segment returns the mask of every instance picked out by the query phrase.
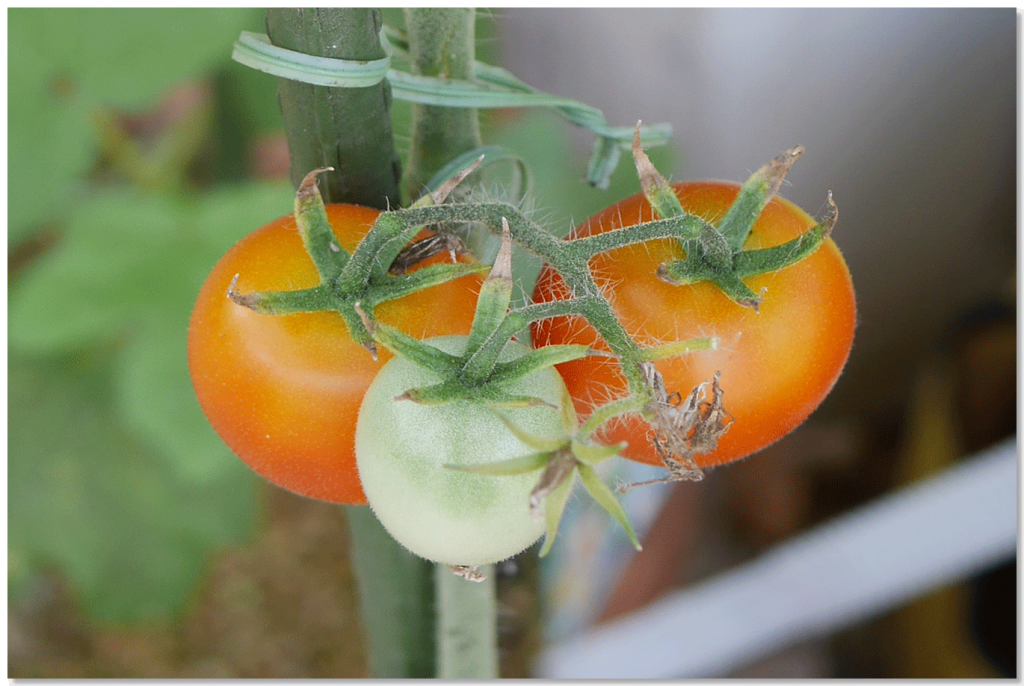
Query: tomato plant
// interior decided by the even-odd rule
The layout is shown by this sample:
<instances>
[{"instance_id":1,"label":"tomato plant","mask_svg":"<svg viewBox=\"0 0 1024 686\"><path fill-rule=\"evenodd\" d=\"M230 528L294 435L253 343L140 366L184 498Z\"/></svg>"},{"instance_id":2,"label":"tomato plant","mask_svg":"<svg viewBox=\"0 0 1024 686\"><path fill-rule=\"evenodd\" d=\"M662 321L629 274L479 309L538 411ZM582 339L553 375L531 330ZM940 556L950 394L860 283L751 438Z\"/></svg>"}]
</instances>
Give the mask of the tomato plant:
<instances>
[{"instance_id":1,"label":"tomato plant","mask_svg":"<svg viewBox=\"0 0 1024 686\"><path fill-rule=\"evenodd\" d=\"M225 297L236 275L238 292L293 290L317 286L318 273L300 238L293 215L286 215L242 238L215 266L200 291L191 318L188 339L188 357L193 386L205 415L222 439L252 469L275 484L305 496L343 504L365 504L354 456L355 425L360 403L376 373L392 355L381 349L378 360L352 339L341 316L333 311L304 312L277 316L258 313ZM373 314L381 321L400 323L404 329L419 336L468 333L472 323L479 280L463 278L378 304ZM351 252L377 219L380 211L351 205L327 205L327 214L340 247ZM420 263L422 267L445 260L439 255Z\"/></svg>"},{"instance_id":2,"label":"tomato plant","mask_svg":"<svg viewBox=\"0 0 1024 686\"><path fill-rule=\"evenodd\" d=\"M776 441L805 420L831 390L846 361L852 344L856 313L851 277L841 254L831 238L808 257L791 266L744 279L747 286L764 298L757 309L740 305L709 281L674 286L655 275L660 265L683 257L678 241L660 239L620 248L592 257L590 264L595 280L629 333L645 346L712 335L720 340L717 348L655 361L668 392L685 396L719 372L725 407L735 420L712 452L694 457L697 466L710 466L742 458ZM594 407L624 393L626 384L618 363L608 358L590 357L558 365L581 416L587 416ZM743 245L744 250L767 248L791 241L816 224L810 216L790 202L776 197L764 208ZM724 215L739 193L740 185L721 182L692 182L672 186L684 210L714 224ZM577 228L573 237L592 236L651 220L653 211L642 193L604 209ZM651 464L662 465L648 424L635 414L618 418L602 429L602 437L609 442L628 441L625 457ZM581 317L556 317L532 324L535 345L577 343L608 350L596 331ZM555 271L545 266L533 291L536 303L568 298L566 285Z\"/></svg>"},{"instance_id":3,"label":"tomato plant","mask_svg":"<svg viewBox=\"0 0 1024 686\"><path fill-rule=\"evenodd\" d=\"M371 508L389 533L407 549L426 559L454 566L474 566L500 561L520 552L541 537L546 523L530 514L530 494L537 484L537 472L498 476L463 471L468 468L522 457L534 452L489 406L468 400L455 400L430 405L397 398L413 388L437 383L441 376L400 356L386 364L368 389L361 407L356 432L356 451L359 473ZM517 428L542 438L560 438L575 428L575 417L566 388L555 368L549 366L502 385L501 390L517 395L539 398L551 404L501 409ZM466 337L444 337L423 341L445 352L461 355L466 345ZM499 362L519 358L530 350L513 340L504 347Z\"/></svg>"}]
</instances>

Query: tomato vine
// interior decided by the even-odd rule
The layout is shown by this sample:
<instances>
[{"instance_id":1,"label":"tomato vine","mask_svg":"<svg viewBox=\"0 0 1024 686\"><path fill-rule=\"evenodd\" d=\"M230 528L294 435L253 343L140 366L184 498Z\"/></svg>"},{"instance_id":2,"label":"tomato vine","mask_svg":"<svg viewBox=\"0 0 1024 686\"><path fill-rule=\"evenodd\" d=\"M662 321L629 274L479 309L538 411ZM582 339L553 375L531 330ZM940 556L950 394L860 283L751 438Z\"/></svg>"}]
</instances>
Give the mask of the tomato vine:
<instances>
[{"instance_id":1,"label":"tomato vine","mask_svg":"<svg viewBox=\"0 0 1024 686\"><path fill-rule=\"evenodd\" d=\"M544 368L596 356L611 362L625 380L623 391L588 411L584 424L537 452L545 456L496 466L500 473L539 472L541 476L533 497L555 490L579 472L589 490L623 525L637 546L636 538L621 508L590 475L589 466L618 454L626 444L601 447L594 439L604 427L625 417L641 417L652 429L648 438L672 480L701 478L697 456L714 451L736 420L723 404L719 375L698 381L690 388L667 388L655 362L717 347L720 340L712 336L640 344L615 311L608 290L597 282L590 263L609 252L664 239L677 242L684 257L655 265L658 279L678 288L706 281L733 301L731 307L758 310L763 298L744 284L744 278L777 271L804 260L827 241L838 216L830 194L824 219L780 245L754 249L742 247L763 209L773 199L802 147L788 150L750 176L717 226L683 209L676 194L648 160L641 147L638 127L634 142L634 156L644 196L655 212L653 220L559 240L509 202L445 203L446 198L471 168L408 208L383 212L351 254L335 243L314 181L319 169L306 176L296 196L296 223L321 278L319 287L279 292L228 293L234 302L266 314L285 314L317 308L339 312L353 339L375 356L378 344L439 376L439 383L406 390L399 399L430 405L465 400L494 408L545 404L534 398L508 395L502 386ZM458 245L458 241L429 239L429 247L413 239L427 226L443 237L458 223L474 223L501 237L503 247L482 286L466 347L458 356L438 349L375 319L375 308L382 302L489 268L470 264L437 264L410 272L409 266ZM602 346L550 343L510 362L498 362L509 343L522 329L553 319L580 318L593 328ZM561 296L512 307L511 245L533 252L561 282ZM553 540L559 519L549 515L548 539Z\"/></svg>"}]
</instances>

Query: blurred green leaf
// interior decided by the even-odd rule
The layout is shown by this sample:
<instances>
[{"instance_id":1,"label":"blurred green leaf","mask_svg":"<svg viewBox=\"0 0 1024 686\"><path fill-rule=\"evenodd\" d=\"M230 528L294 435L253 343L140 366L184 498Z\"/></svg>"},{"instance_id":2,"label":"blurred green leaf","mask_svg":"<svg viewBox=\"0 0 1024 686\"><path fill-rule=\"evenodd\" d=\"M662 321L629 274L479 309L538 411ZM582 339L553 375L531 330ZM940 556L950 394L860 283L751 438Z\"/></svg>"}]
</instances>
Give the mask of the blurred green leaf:
<instances>
[{"instance_id":1,"label":"blurred green leaf","mask_svg":"<svg viewBox=\"0 0 1024 686\"><path fill-rule=\"evenodd\" d=\"M192 203L163 196L142 194L131 189L109 189L92 194L69 221L62 241L12 285L9 318L9 343L17 351L36 354L64 353L91 342L120 333L126 325L144 313L188 305L216 260L236 241L259 226L291 210L293 191L282 184L252 184L215 191ZM187 325L187 316L181 323L182 331Z\"/></svg>"},{"instance_id":2,"label":"blurred green leaf","mask_svg":"<svg viewBox=\"0 0 1024 686\"><path fill-rule=\"evenodd\" d=\"M120 339L123 345L115 371L116 406L129 427L161 456L178 478L202 483L218 478L236 462L206 422L190 387L186 355L186 337L191 306L204 278L222 254L239 238L290 210L294 192L286 183L245 185L217 190L188 203L126 190L111 190L95 195L70 222L63 242L12 285L9 316L9 343L13 350L32 355L65 354L97 341Z\"/></svg>"},{"instance_id":3,"label":"blurred green leaf","mask_svg":"<svg viewBox=\"0 0 1024 686\"><path fill-rule=\"evenodd\" d=\"M295 191L287 180L276 182L256 182L218 187L203 195L196 205L192 231L208 249L212 251L217 259L241 238L264 224L293 211ZM203 280L213 266L212 262L197 265ZM201 281L195 284L196 294Z\"/></svg>"},{"instance_id":4,"label":"blurred green leaf","mask_svg":"<svg viewBox=\"0 0 1024 686\"><path fill-rule=\"evenodd\" d=\"M255 514L255 479L239 461L216 481L199 486L180 483L176 474L119 427L110 409L109 360L96 355L76 360L40 361L14 356L9 360L8 512L9 582L12 589L37 569L56 566L67 575L88 611L99 620L130 622L165 616L181 611L213 548L245 541L252 533Z\"/></svg>"},{"instance_id":5,"label":"blurred green leaf","mask_svg":"<svg viewBox=\"0 0 1024 686\"><path fill-rule=\"evenodd\" d=\"M9 244L22 239L40 223L66 216L77 201L76 182L90 169L97 155L97 139L90 112L101 106L136 109L151 103L173 83L205 75L230 63L232 45L242 29L258 24L262 9L146 9L16 8L8 10L8 163L9 173L8 200Z\"/></svg>"},{"instance_id":6,"label":"blurred green leaf","mask_svg":"<svg viewBox=\"0 0 1024 686\"><path fill-rule=\"evenodd\" d=\"M22 239L39 223L53 218L74 202L72 191L76 180L88 170L97 152L98 143L87 110L81 103L66 93L24 44L26 36L14 31L13 21L9 26L8 113L8 243L13 243ZM10 15L18 14L16 10L10 10Z\"/></svg>"},{"instance_id":7,"label":"blurred green leaf","mask_svg":"<svg viewBox=\"0 0 1024 686\"><path fill-rule=\"evenodd\" d=\"M175 318L168 320L153 320L133 337L132 343L122 351L115 373L115 384L117 408L126 425L155 448L155 456L169 461L168 467L181 479L189 482L208 483L222 477L237 466L237 460L208 424L198 404L190 383L186 353L187 319Z\"/></svg>"},{"instance_id":8,"label":"blurred green leaf","mask_svg":"<svg viewBox=\"0 0 1024 686\"><path fill-rule=\"evenodd\" d=\"M283 119L277 100L277 80L272 76L232 61L223 68L225 98L236 123L242 123L256 134L274 131L283 131Z\"/></svg>"},{"instance_id":9,"label":"blurred green leaf","mask_svg":"<svg viewBox=\"0 0 1024 686\"><path fill-rule=\"evenodd\" d=\"M19 38L19 50L30 50L32 61L48 67L48 75L69 79L92 101L121 108L136 108L147 104L175 82L204 75L229 61L233 44L242 29L251 26L258 10L225 8L17 8L8 11L8 34Z\"/></svg>"},{"instance_id":10,"label":"blurred green leaf","mask_svg":"<svg viewBox=\"0 0 1024 686\"><path fill-rule=\"evenodd\" d=\"M163 284L147 269L174 240L181 208L179 203L161 196L144 196L128 189L98 192L83 203L69 221L62 241L12 285L9 316L9 343L17 351L39 354L62 353L116 333L143 309L151 305L154 294L160 295Z\"/></svg>"},{"instance_id":11,"label":"blurred green leaf","mask_svg":"<svg viewBox=\"0 0 1024 686\"><path fill-rule=\"evenodd\" d=\"M242 29L260 29L264 10L143 10L13 9L8 12L9 243L20 241L45 222L56 221L58 241L9 282L9 509L9 589L44 568L55 567L68 576L90 613L100 620L136 621L180 611L213 548L245 539L253 531L257 479L222 443L203 417L189 384L185 343L192 302L211 267L234 242L261 225L291 211L294 191L287 183L223 187L186 197L145 194L133 189L105 187L87 179L99 158L93 115L105 107L134 111L150 105L177 81L231 71L231 46ZM244 75L233 107L224 107L225 125L256 132L274 126L276 83L254 93Z\"/></svg>"}]
</instances>

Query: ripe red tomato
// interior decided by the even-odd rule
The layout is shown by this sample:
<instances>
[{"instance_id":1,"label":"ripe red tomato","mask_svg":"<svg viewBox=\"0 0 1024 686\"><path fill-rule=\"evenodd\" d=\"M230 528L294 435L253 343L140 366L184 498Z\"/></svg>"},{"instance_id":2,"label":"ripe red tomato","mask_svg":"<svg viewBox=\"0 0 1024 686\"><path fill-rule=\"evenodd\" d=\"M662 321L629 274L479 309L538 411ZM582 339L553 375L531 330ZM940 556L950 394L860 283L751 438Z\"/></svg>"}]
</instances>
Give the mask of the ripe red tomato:
<instances>
[{"instance_id":1,"label":"ripe red tomato","mask_svg":"<svg viewBox=\"0 0 1024 686\"><path fill-rule=\"evenodd\" d=\"M380 348L378 361L351 339L341 315L331 311L281 315L259 314L225 297L234 276L238 273L237 292L297 290L316 286L320 281L314 265L304 248L292 214L271 222L241 240L217 263L201 289L191 319L188 338L188 356L193 386L204 413L221 438L246 464L269 481L301 495L341 504L366 504L357 471L354 450L356 420L364 394L380 368L393 356ZM377 306L374 317L419 338L469 334L481 277L465 277ZM351 252L376 220L380 211L351 205L327 205L328 216L340 246ZM443 255L422 262L425 266L445 260Z\"/></svg>"},{"instance_id":2,"label":"ripe red tomato","mask_svg":"<svg viewBox=\"0 0 1024 686\"><path fill-rule=\"evenodd\" d=\"M642 345L713 336L720 338L719 349L696 352L655 362L669 393L680 392L684 398L700 383L710 381L719 370L724 407L736 419L713 452L696 457L697 466L711 466L742 458L776 441L804 421L832 389L847 359L852 343L857 313L849 269L831 238L808 258L790 267L744 279L755 294L765 289L759 311L736 304L711 282L675 287L656 278L656 269L664 262L681 259L684 254L677 241L658 240L614 250L590 260L595 277L628 332ZM590 357L559 365L582 420L598 404L625 393L626 383L615 362L603 357ZM743 249L767 248L789 241L817 223L789 201L776 198L763 209ZM694 182L673 185L684 209L715 224L725 214L741 186L722 182ZM610 442L628 441L625 457L660 466L648 424L634 414L608 423L601 435ZM651 207L642 195L635 195L601 211L576 229L576 236L593 235L652 219ZM580 316L539 321L531 328L536 346L578 342L608 350L595 331ZM534 290L534 301L543 302L567 297L566 285L554 271L545 266Z\"/></svg>"}]
</instances>

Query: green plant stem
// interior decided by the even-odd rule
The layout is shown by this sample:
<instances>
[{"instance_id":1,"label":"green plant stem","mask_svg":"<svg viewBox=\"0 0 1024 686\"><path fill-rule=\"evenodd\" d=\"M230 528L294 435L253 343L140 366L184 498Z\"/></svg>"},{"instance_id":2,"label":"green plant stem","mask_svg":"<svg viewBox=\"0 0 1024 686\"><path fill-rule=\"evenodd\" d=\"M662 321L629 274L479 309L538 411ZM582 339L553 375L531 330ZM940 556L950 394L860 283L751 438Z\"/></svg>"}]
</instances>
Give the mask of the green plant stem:
<instances>
[{"instance_id":1,"label":"green plant stem","mask_svg":"<svg viewBox=\"0 0 1024 686\"><path fill-rule=\"evenodd\" d=\"M475 10L471 8L412 8L404 10L413 74L471 81L474 77L475 43ZM449 108L416 104L413 108L412 144L404 182L408 193L413 197L418 197L428 181L453 158L463 153L480 147L482 143L477 110L464 108Z\"/></svg>"},{"instance_id":2,"label":"green plant stem","mask_svg":"<svg viewBox=\"0 0 1024 686\"><path fill-rule=\"evenodd\" d=\"M437 677L443 679L490 679L499 677L498 655L495 648L497 641L495 567L489 565L480 570L486 577L482 582L472 582L457 576L444 566L438 564L435 568L437 608Z\"/></svg>"},{"instance_id":3,"label":"green plant stem","mask_svg":"<svg viewBox=\"0 0 1024 686\"><path fill-rule=\"evenodd\" d=\"M487 579L479 584L456 577L446 567L438 565L435 574L438 622L437 643L438 676L445 678L494 678L498 676L495 587L492 567L485 572ZM471 8L411 8L404 11L414 74L469 80L474 78L475 40L475 10ZM481 147L482 141L476 110L415 105L413 109L412 144L404 183L409 195L417 197L428 181L452 159L463 153Z\"/></svg>"},{"instance_id":4,"label":"green plant stem","mask_svg":"<svg viewBox=\"0 0 1024 686\"><path fill-rule=\"evenodd\" d=\"M298 188L306 174L316 168L334 166L334 171L320 176L320 190L326 202L344 202L382 208L399 205L399 173L389 113L390 94L387 82L365 88L326 88L280 78L279 96L290 153L292 182ZM375 676L385 678L434 677L433 567L402 548L382 527L368 507L346 507L352 542L353 563L359 585L363 620L368 642L370 667ZM381 19L376 9L268 9L267 30L273 44L312 55L361 60L377 59L384 56L378 37Z\"/></svg>"},{"instance_id":5,"label":"green plant stem","mask_svg":"<svg viewBox=\"0 0 1024 686\"><path fill-rule=\"evenodd\" d=\"M346 510L352 544L352 562L359 584L359 592L365 634L370 647L369 658L371 674L378 678L427 678L435 676L434 629L435 616L430 609L434 600L433 565L409 553L388 534L369 508L364 506L349 506Z\"/></svg>"},{"instance_id":6,"label":"green plant stem","mask_svg":"<svg viewBox=\"0 0 1024 686\"><path fill-rule=\"evenodd\" d=\"M394 145L390 114L391 92L386 80L375 86L362 88L329 88L281 78L279 82L279 97L291 159L291 180L297 188L308 172L321 166L335 169L321 179L320 188L326 202L345 202L382 209L399 206L399 164ZM347 8L289 9L267 9L267 31L273 45L308 54L340 59L373 60L385 57L378 37L382 21L378 10Z\"/></svg>"}]
</instances>

